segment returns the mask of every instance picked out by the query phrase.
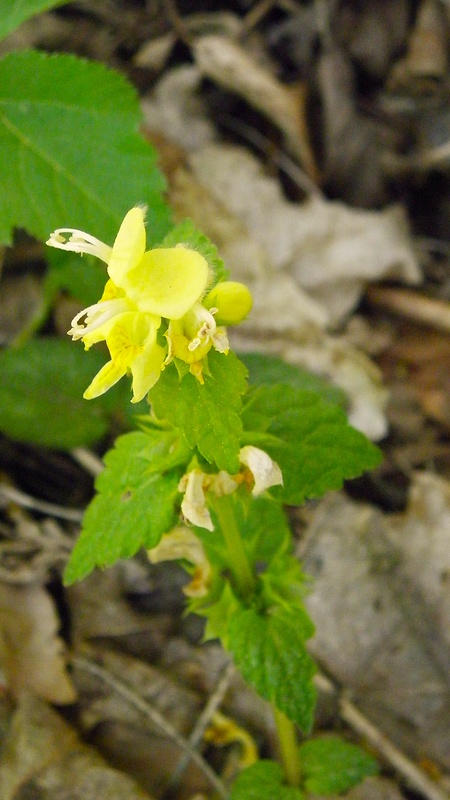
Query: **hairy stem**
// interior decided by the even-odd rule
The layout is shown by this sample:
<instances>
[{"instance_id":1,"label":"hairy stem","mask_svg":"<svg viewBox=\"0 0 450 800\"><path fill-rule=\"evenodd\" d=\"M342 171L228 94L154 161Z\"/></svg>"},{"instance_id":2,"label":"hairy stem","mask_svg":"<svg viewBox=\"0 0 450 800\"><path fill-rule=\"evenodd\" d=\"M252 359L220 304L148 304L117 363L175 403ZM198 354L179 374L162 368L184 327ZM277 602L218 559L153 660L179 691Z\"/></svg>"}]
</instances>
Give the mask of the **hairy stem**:
<instances>
[{"instance_id":1,"label":"hairy stem","mask_svg":"<svg viewBox=\"0 0 450 800\"><path fill-rule=\"evenodd\" d=\"M287 782L292 786L299 787L301 780L301 772L295 728L294 723L281 711L274 707L274 715L277 728L281 758Z\"/></svg>"},{"instance_id":2,"label":"hairy stem","mask_svg":"<svg viewBox=\"0 0 450 800\"><path fill-rule=\"evenodd\" d=\"M243 545L241 534L237 523L231 498L229 496L215 497L212 504L218 519L221 530L227 546L229 560L231 569L237 590L243 599L248 598L255 592L256 580Z\"/></svg>"}]
</instances>

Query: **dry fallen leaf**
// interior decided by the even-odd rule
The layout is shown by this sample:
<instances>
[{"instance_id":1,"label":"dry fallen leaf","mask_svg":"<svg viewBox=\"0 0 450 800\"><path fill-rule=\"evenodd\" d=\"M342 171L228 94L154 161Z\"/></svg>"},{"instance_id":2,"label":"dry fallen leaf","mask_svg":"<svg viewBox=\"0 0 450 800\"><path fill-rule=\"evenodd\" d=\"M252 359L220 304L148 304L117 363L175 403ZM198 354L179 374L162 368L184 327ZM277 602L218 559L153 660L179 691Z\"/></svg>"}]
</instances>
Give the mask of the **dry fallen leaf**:
<instances>
[{"instance_id":1,"label":"dry fallen leaf","mask_svg":"<svg viewBox=\"0 0 450 800\"><path fill-rule=\"evenodd\" d=\"M2 744L2 758L0 764L0 795L3 800L26 800L32 798L43 800L122 800L153 800L131 778L108 766L94 749L83 744L73 729L53 710L43 701L31 695L22 695Z\"/></svg>"},{"instance_id":2,"label":"dry fallen leaf","mask_svg":"<svg viewBox=\"0 0 450 800\"><path fill-rule=\"evenodd\" d=\"M63 704L73 703L76 698L76 693L67 673L63 641L58 636L59 622L53 601L47 591L39 585L30 585L15 586L5 583L0 583L0 664L5 674L7 683L13 695L17 696L24 691L30 691L52 703Z\"/></svg>"},{"instance_id":3,"label":"dry fallen leaf","mask_svg":"<svg viewBox=\"0 0 450 800\"><path fill-rule=\"evenodd\" d=\"M307 604L318 631L311 644L314 655L340 683L351 690L356 704L402 749L414 757L426 756L448 769L450 765L450 696L447 671L449 654L448 623L450 612L450 590L444 576L450 573L450 490L447 483L430 475L420 475L414 480L408 511L391 519L370 506L356 503L339 494L330 495L318 505L308 530L301 555L307 572L315 578Z\"/></svg>"}]
</instances>

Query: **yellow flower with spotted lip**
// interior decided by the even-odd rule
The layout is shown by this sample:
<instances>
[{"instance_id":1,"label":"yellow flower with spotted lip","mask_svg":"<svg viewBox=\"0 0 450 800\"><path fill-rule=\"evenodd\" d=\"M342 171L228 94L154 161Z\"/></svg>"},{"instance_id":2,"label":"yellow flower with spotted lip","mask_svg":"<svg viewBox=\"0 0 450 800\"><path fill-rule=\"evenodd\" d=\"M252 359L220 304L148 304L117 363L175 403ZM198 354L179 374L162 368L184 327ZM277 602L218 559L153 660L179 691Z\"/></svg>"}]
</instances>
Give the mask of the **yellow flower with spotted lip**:
<instances>
[{"instance_id":1,"label":"yellow flower with spotted lip","mask_svg":"<svg viewBox=\"0 0 450 800\"><path fill-rule=\"evenodd\" d=\"M126 214L112 248L90 235L76 229L61 228L52 233L47 244L60 249L95 255L106 263L109 279L99 302L81 311L73 320L69 333L73 339L81 339L87 348L100 341L106 341L111 359L98 373L84 394L84 398L91 399L104 393L129 371L133 379L133 403L141 400L158 380L166 355L166 349L157 343L157 334L162 318L179 321L201 299L207 287L210 275L208 264L200 253L183 245L146 251L145 210L137 205Z\"/></svg>"}]
</instances>

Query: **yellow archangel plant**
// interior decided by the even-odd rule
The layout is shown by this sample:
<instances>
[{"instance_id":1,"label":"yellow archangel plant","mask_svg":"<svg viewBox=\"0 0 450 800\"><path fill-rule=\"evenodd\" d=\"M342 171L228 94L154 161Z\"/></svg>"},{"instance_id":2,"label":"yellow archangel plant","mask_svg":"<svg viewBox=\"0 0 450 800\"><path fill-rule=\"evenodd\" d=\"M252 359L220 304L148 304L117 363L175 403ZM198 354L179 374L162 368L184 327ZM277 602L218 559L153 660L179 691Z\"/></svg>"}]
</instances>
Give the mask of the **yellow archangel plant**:
<instances>
[{"instance_id":1,"label":"yellow archangel plant","mask_svg":"<svg viewBox=\"0 0 450 800\"><path fill-rule=\"evenodd\" d=\"M94 255L107 264L108 279L99 302L79 312L72 321L69 333L73 340L81 339L87 349L101 341L106 341L111 360L100 370L84 393L85 399L92 399L104 393L125 375L132 373L132 403L141 401L158 380L162 369L175 357L189 364L190 372L203 384L204 358L212 347L225 355L229 348L225 325L241 322L251 309L252 299L249 290L241 283L223 281L207 293L213 279L213 274L205 258L197 251L182 243L172 247L146 250L145 208L136 206L126 214L112 247L77 229L61 228L52 233L46 244L59 249Z\"/></svg>"}]
</instances>

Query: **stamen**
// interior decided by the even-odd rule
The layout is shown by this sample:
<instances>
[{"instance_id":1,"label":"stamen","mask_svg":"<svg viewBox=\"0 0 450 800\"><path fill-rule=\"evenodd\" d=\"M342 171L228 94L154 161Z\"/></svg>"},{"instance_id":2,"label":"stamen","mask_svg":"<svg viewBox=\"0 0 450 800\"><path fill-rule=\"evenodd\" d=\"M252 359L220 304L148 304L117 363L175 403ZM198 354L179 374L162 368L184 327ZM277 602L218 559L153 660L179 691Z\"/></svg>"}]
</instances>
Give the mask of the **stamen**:
<instances>
[{"instance_id":1,"label":"stamen","mask_svg":"<svg viewBox=\"0 0 450 800\"><path fill-rule=\"evenodd\" d=\"M115 300L105 301L92 305L78 313L73 319L71 323L71 328L68 332L74 341L79 339L95 330L119 314L128 310L128 306L125 300L121 299L113 299ZM84 322L78 322L85 316Z\"/></svg>"},{"instance_id":2,"label":"stamen","mask_svg":"<svg viewBox=\"0 0 450 800\"><path fill-rule=\"evenodd\" d=\"M108 246L93 236L77 229L61 228L54 231L47 240L46 244L55 248L82 254L84 253L93 255L108 264L112 253L112 248ZM71 234L68 239L66 234Z\"/></svg>"},{"instance_id":3,"label":"stamen","mask_svg":"<svg viewBox=\"0 0 450 800\"><path fill-rule=\"evenodd\" d=\"M196 350L201 344L201 338L197 337L190 342L189 342L188 346L188 350L192 352Z\"/></svg>"}]
</instances>

